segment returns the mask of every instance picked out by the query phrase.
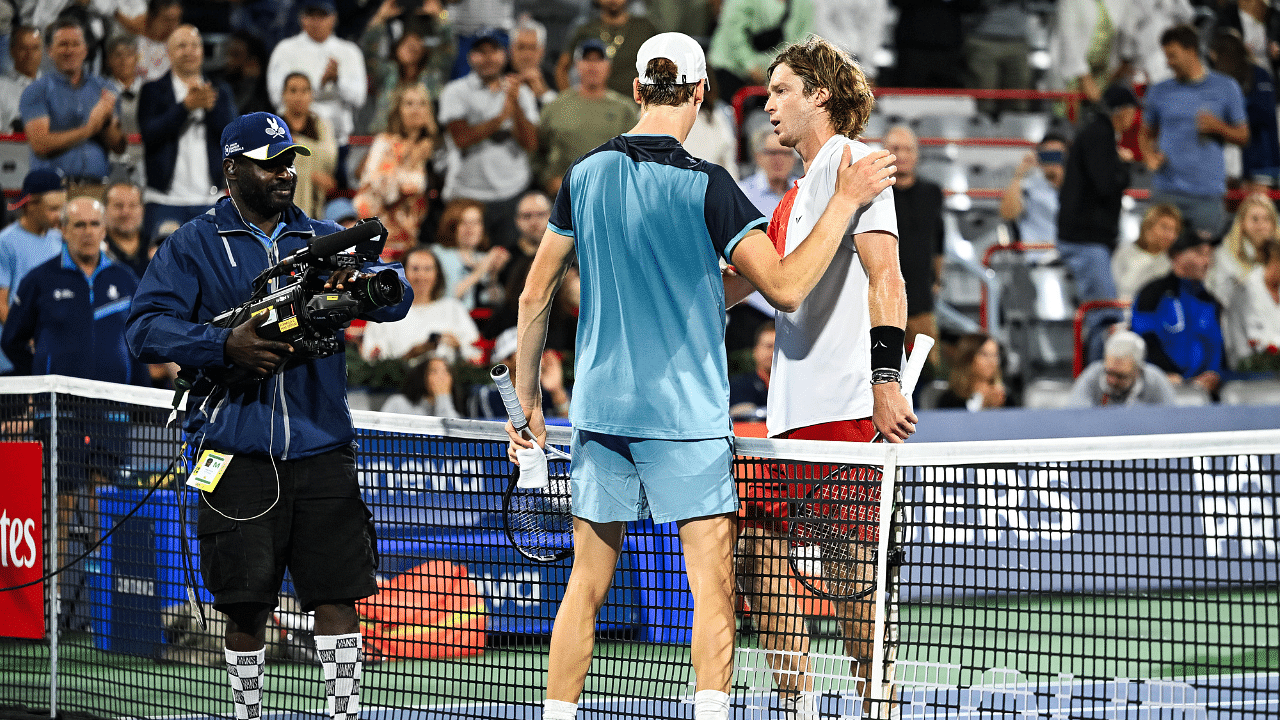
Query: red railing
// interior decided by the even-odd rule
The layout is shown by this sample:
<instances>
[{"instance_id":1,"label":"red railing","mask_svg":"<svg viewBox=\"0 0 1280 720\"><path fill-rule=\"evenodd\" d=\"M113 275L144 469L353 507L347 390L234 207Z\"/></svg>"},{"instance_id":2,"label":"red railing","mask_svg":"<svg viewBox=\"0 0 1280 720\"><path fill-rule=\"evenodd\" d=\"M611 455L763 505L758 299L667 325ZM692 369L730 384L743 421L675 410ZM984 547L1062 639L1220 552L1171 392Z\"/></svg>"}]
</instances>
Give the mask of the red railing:
<instances>
[{"instance_id":1,"label":"red railing","mask_svg":"<svg viewBox=\"0 0 1280 720\"><path fill-rule=\"evenodd\" d=\"M1056 247L1051 243L1029 243L1015 242L1007 244L994 244L985 251L982 261L983 266L989 269L991 258L995 255L1002 252L1021 252L1043 250L1051 250ZM988 323L988 296L987 287L983 283L979 311L980 315L979 320L981 326L985 328L990 327Z\"/></svg>"},{"instance_id":2,"label":"red railing","mask_svg":"<svg viewBox=\"0 0 1280 720\"><path fill-rule=\"evenodd\" d=\"M1073 322L1073 341L1074 345L1073 370L1073 377L1077 377L1083 372L1084 365L1083 330L1085 317L1094 310L1109 308L1124 309L1129 307L1129 303L1118 300L1094 300L1084 302L1077 308Z\"/></svg>"}]
</instances>

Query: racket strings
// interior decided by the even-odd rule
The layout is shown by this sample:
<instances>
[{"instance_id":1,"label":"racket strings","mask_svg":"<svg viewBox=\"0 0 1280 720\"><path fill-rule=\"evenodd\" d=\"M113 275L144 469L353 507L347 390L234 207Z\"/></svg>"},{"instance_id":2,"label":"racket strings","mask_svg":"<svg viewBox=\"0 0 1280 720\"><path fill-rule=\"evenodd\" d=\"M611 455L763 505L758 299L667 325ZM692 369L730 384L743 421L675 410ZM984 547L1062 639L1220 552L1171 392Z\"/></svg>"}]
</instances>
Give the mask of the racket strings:
<instances>
[{"instance_id":1,"label":"racket strings","mask_svg":"<svg viewBox=\"0 0 1280 720\"><path fill-rule=\"evenodd\" d=\"M879 534L881 475L878 469L860 467L842 469L811 489L804 501L794 504L789 522L791 526L791 553L801 577L801 581L826 595L843 598L861 597L870 593L874 587Z\"/></svg>"},{"instance_id":2,"label":"racket strings","mask_svg":"<svg viewBox=\"0 0 1280 720\"><path fill-rule=\"evenodd\" d=\"M573 518L571 512L571 497L568 465L553 461L549 469L548 486L540 489L517 489L512 493L507 511L507 520L513 542L526 553L536 558L549 560L557 558L572 547Z\"/></svg>"}]
</instances>

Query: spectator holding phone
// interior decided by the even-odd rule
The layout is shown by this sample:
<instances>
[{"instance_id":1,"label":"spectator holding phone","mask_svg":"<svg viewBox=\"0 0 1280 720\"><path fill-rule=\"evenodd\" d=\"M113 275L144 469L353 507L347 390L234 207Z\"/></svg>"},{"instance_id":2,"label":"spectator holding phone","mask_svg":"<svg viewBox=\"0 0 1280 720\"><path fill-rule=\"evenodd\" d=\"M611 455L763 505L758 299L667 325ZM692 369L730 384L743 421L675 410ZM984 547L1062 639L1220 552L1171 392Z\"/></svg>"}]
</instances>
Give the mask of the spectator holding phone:
<instances>
[{"instance_id":1,"label":"spectator holding phone","mask_svg":"<svg viewBox=\"0 0 1280 720\"><path fill-rule=\"evenodd\" d=\"M1026 154L1015 171L1014 176L1003 192L999 208L1002 219L1016 225L1019 241L1033 243L1051 243L1056 239L1060 192L1065 174L1066 142L1062 136L1051 133L1045 135L1034 151Z\"/></svg>"}]
</instances>

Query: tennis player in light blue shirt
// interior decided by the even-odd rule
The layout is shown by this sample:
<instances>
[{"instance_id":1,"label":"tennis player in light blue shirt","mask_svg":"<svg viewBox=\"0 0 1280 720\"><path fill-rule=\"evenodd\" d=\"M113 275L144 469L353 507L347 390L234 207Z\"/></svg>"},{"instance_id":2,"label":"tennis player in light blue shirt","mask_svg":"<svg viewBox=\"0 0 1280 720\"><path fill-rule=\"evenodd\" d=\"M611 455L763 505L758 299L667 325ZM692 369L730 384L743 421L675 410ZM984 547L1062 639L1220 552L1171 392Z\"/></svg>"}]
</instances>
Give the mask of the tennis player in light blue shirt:
<instances>
[{"instance_id":1,"label":"tennis player in light blue shirt","mask_svg":"<svg viewBox=\"0 0 1280 720\"><path fill-rule=\"evenodd\" d=\"M880 151L852 166L847 148L836 192L807 241L784 259L764 233L765 220L721 167L691 157L682 146L706 92L706 64L695 40L675 32L651 37L639 50L633 93L642 110L636 127L577 160L566 174L520 301L514 382L536 443L546 444L538 371L552 300L576 253L582 281L576 353L571 483L575 558L569 584L553 627L544 720L573 720L592 654L595 618L614 574L626 522L651 517L656 522L677 521L694 599L692 653L696 677L695 720L726 720L733 664L734 610L733 554L738 499L731 471L732 451L724 338L726 305L720 261L730 263L776 307L793 311L826 271L855 210L893 182L890 156ZM511 458L534 444L508 425Z\"/></svg>"}]
</instances>

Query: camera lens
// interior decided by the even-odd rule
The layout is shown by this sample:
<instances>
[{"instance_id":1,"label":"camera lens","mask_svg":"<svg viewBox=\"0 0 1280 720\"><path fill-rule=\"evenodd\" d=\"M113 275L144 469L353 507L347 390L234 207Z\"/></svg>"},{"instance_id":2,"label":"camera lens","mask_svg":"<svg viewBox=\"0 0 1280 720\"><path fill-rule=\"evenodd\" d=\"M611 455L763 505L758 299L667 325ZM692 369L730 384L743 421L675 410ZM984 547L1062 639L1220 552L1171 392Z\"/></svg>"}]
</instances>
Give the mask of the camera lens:
<instances>
[{"instance_id":1,"label":"camera lens","mask_svg":"<svg viewBox=\"0 0 1280 720\"><path fill-rule=\"evenodd\" d=\"M404 289L397 273L390 269L385 269L365 279L356 292L366 304L372 308L385 307L397 304L403 299Z\"/></svg>"}]
</instances>

